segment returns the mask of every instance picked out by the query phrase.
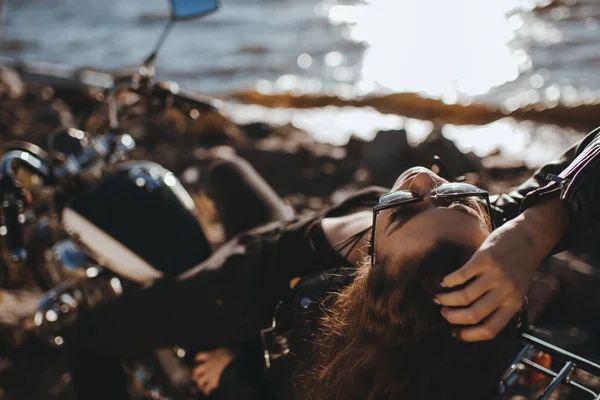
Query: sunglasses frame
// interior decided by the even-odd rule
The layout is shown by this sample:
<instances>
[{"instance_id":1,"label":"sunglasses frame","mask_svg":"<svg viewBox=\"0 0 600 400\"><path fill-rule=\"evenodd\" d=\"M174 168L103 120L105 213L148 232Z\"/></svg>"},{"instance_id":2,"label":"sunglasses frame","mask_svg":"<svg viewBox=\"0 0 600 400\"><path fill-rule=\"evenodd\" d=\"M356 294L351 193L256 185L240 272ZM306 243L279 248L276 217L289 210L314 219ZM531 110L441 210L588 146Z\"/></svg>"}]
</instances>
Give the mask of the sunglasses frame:
<instances>
[{"instance_id":1,"label":"sunglasses frame","mask_svg":"<svg viewBox=\"0 0 600 400\"><path fill-rule=\"evenodd\" d=\"M375 261L375 238L376 222L378 214L382 211L394 208L397 208L421 202L430 199L437 199L452 200L470 197L475 197L485 199L487 211L492 225L492 229L495 229L494 222L492 216L492 210L488 192L468 183L460 182L448 183L444 183L433 190L429 196L422 196L415 192L408 190L404 190L396 192L389 192L384 194L380 197L378 202L373 208L373 221L371 229L371 240L369 252L371 260L371 268L373 268ZM477 190L475 192L463 193L439 194L437 191L445 185L457 185L455 184L471 186ZM394 202L387 204L382 204L381 201L384 197L392 193L397 193L400 192L408 192L415 196L411 199Z\"/></svg>"}]
</instances>

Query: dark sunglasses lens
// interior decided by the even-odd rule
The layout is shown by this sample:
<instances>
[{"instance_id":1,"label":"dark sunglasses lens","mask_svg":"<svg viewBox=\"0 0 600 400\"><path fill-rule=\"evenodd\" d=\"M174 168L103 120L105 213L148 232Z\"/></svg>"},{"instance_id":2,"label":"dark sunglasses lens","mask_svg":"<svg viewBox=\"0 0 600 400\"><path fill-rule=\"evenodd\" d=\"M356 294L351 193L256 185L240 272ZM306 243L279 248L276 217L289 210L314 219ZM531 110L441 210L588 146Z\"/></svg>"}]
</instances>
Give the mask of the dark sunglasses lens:
<instances>
[{"instance_id":1,"label":"dark sunglasses lens","mask_svg":"<svg viewBox=\"0 0 600 400\"><path fill-rule=\"evenodd\" d=\"M443 184L438 187L436 191L438 195L443 195L464 194L475 194L483 192L480 189L473 185L465 183L446 183L448 184Z\"/></svg>"},{"instance_id":2,"label":"dark sunglasses lens","mask_svg":"<svg viewBox=\"0 0 600 400\"><path fill-rule=\"evenodd\" d=\"M402 191L398 191L385 194L380 198L379 203L383 206L394 204L400 204L404 202L413 200L420 197L417 194L410 191L400 190Z\"/></svg>"}]
</instances>

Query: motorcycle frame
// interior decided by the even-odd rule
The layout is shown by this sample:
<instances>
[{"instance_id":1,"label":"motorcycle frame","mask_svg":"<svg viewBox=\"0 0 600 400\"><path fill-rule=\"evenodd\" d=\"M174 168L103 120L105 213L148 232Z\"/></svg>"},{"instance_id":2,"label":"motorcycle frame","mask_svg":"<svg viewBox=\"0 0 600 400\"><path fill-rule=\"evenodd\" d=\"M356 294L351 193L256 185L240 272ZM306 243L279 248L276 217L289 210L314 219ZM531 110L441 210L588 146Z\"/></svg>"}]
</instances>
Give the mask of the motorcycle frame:
<instances>
[{"instance_id":1,"label":"motorcycle frame","mask_svg":"<svg viewBox=\"0 0 600 400\"><path fill-rule=\"evenodd\" d=\"M538 338L528 333L522 333L520 338L524 340L525 345L515 358L502 377L500 384L500 393L496 400L502 399L505 392L518 377L523 370L528 367L537 372L553 379L537 400L547 400L560 384L564 384L583 392L589 394L591 399L600 400L600 394L587 387L572 380L571 376L574 371L578 369L585 371L595 376L600 376L600 365ZM525 357L527 357L531 350L539 350L565 361L564 365L558 372L547 368Z\"/></svg>"}]
</instances>

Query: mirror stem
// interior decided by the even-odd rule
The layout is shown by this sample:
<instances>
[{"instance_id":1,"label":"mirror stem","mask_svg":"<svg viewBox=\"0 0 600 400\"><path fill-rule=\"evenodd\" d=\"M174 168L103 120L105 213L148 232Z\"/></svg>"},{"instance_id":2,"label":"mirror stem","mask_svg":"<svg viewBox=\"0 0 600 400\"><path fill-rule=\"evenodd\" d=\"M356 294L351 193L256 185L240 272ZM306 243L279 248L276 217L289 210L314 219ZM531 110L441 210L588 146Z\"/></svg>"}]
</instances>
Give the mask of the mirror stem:
<instances>
[{"instance_id":1,"label":"mirror stem","mask_svg":"<svg viewBox=\"0 0 600 400\"><path fill-rule=\"evenodd\" d=\"M155 60L159 51L171 29L173 24L173 20L168 20L161 34L157 43L156 44L154 49L150 55L144 60L143 65L148 68L151 67Z\"/></svg>"},{"instance_id":2,"label":"mirror stem","mask_svg":"<svg viewBox=\"0 0 600 400\"><path fill-rule=\"evenodd\" d=\"M5 0L0 0L0 41L2 41L4 32L4 25L6 13L5 3L6 4Z\"/></svg>"}]
</instances>

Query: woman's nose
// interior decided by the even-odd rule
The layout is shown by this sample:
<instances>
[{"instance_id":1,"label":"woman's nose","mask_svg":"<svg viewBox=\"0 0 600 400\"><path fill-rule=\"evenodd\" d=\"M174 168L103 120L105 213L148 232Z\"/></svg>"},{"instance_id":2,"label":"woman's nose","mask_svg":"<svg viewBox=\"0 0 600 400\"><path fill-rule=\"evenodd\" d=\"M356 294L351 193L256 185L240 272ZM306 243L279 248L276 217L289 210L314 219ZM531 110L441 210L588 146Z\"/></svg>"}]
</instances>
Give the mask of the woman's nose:
<instances>
[{"instance_id":1,"label":"woman's nose","mask_svg":"<svg viewBox=\"0 0 600 400\"><path fill-rule=\"evenodd\" d=\"M409 190L410 190L419 194L422 196L426 196L430 195L433 190L437 187L437 183L435 179L428 173L424 172L420 172L413 177L412 181L409 186Z\"/></svg>"}]
</instances>

